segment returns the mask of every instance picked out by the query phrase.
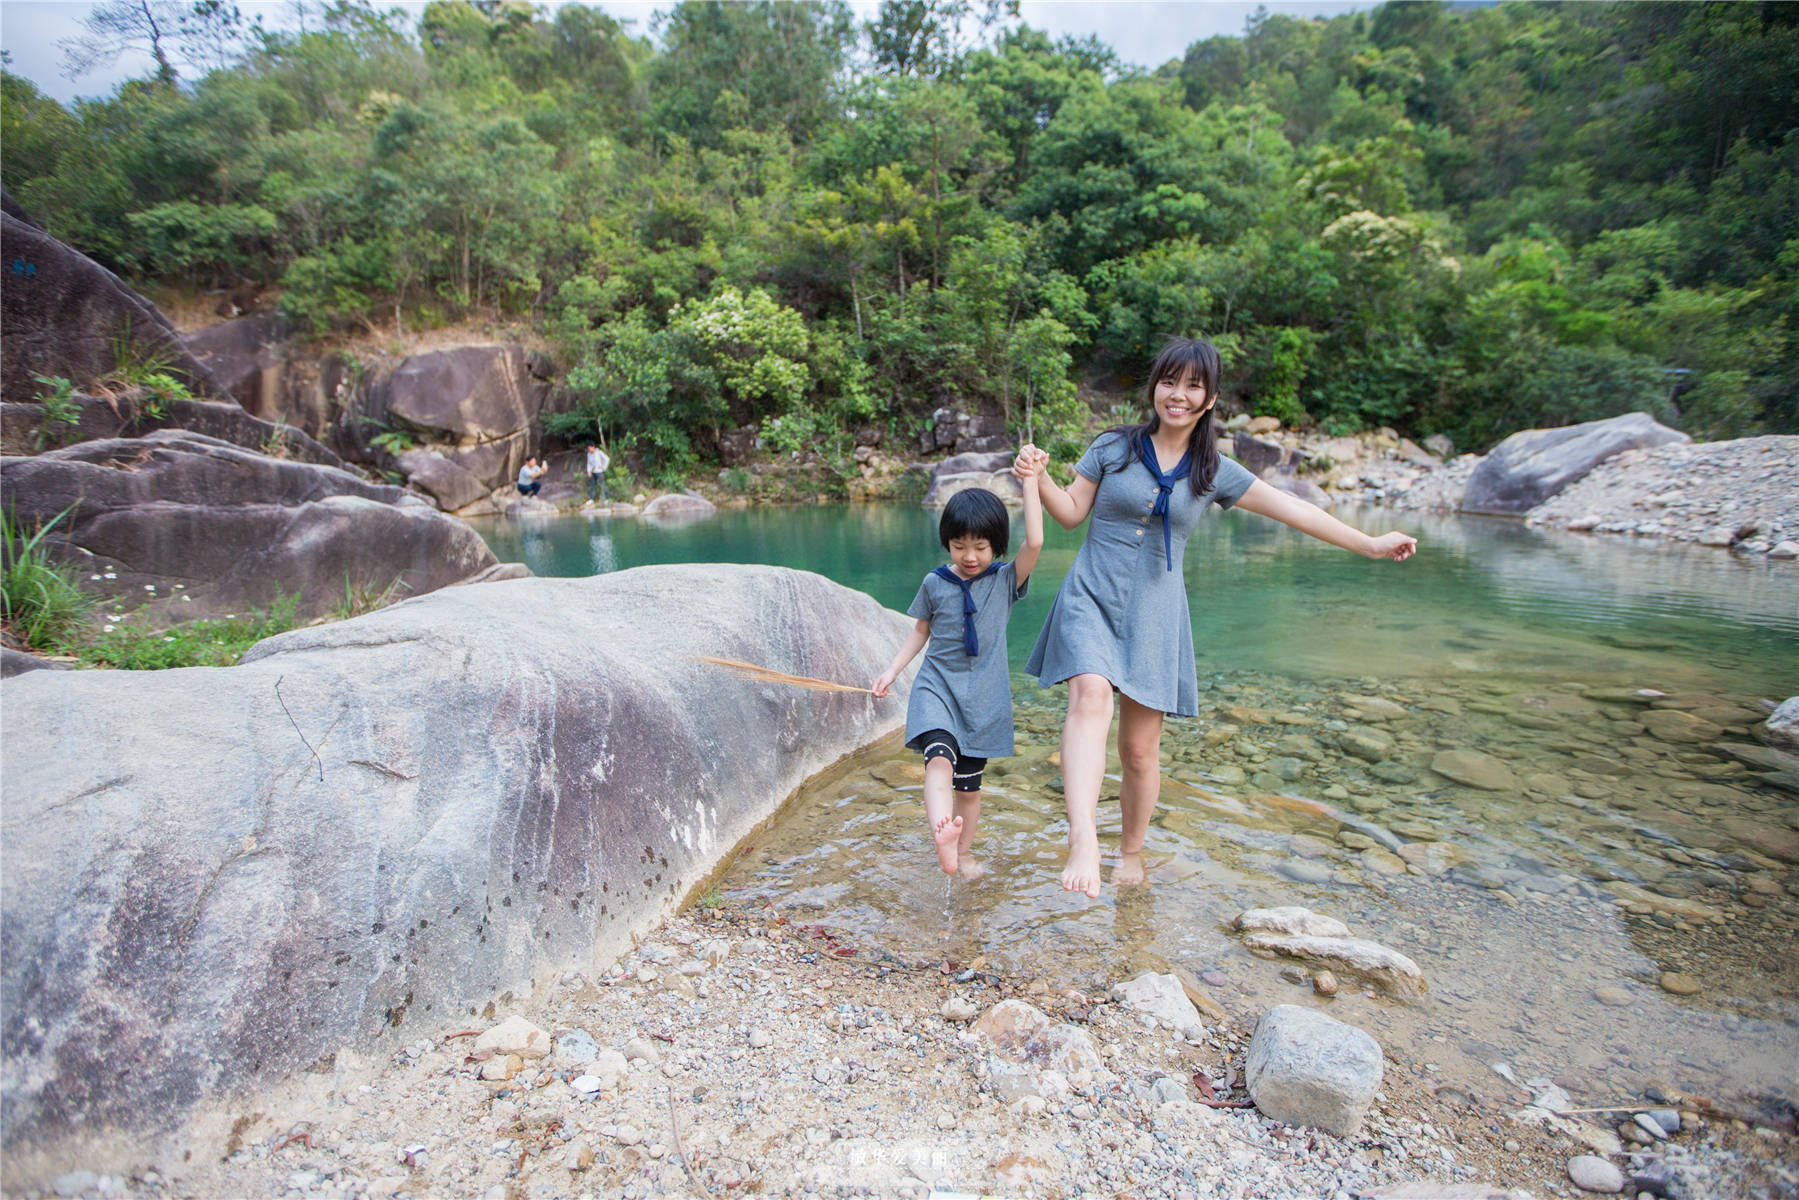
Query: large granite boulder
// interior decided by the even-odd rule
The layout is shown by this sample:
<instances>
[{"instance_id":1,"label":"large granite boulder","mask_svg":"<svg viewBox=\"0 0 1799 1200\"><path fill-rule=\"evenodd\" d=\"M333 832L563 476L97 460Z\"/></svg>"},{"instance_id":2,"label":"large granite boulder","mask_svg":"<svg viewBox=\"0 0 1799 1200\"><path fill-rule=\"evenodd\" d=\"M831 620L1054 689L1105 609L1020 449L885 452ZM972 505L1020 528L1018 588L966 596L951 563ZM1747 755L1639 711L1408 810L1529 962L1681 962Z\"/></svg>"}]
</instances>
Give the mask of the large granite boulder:
<instances>
[{"instance_id":1,"label":"large granite boulder","mask_svg":"<svg viewBox=\"0 0 1799 1200\"><path fill-rule=\"evenodd\" d=\"M283 407L284 346L291 333L287 322L276 314L261 314L220 322L189 334L184 339L187 349L212 372L216 380L247 410L263 417L278 417Z\"/></svg>"},{"instance_id":2,"label":"large granite boulder","mask_svg":"<svg viewBox=\"0 0 1799 1200\"><path fill-rule=\"evenodd\" d=\"M922 502L925 507L942 507L957 492L976 487L984 488L993 492L1006 502L1014 504L1022 502L1022 483L1010 472L1014 456L1010 451L957 454L941 461L933 469Z\"/></svg>"},{"instance_id":3,"label":"large granite boulder","mask_svg":"<svg viewBox=\"0 0 1799 1200\"><path fill-rule=\"evenodd\" d=\"M858 683L877 674L912 623L865 596L808 573L757 565L654 566L581 580L530 579L448 589L352 620L290 632L260 644L239 667L148 672L36 671L5 680L0 756L8 832L0 849L0 992L5 1189L12 1195L74 1164L108 1172L180 1154L160 1138L178 1122L350 1048L368 1056L471 1017L504 991L522 993L570 968L594 972L665 915L808 776L902 723L905 701L752 682L690 657L705 654L757 662L784 672Z\"/></svg>"},{"instance_id":4,"label":"large granite boulder","mask_svg":"<svg viewBox=\"0 0 1799 1200\"><path fill-rule=\"evenodd\" d=\"M1600 463L1626 450L1692 441L1688 435L1659 424L1646 413L1636 412L1613 418L1557 428L1522 431L1504 440L1481 461L1469 478L1460 507L1465 512L1500 515L1522 515L1585 476Z\"/></svg>"},{"instance_id":5,"label":"large granite boulder","mask_svg":"<svg viewBox=\"0 0 1799 1200\"><path fill-rule=\"evenodd\" d=\"M405 473L410 484L433 497L445 511L459 510L487 498L491 491L474 475L436 451L422 448L415 448L401 453L397 459L400 470Z\"/></svg>"},{"instance_id":6,"label":"large granite boulder","mask_svg":"<svg viewBox=\"0 0 1799 1200\"><path fill-rule=\"evenodd\" d=\"M116 369L120 347L130 345L141 359L158 361L196 395L230 400L209 371L186 350L178 334L156 307L102 266L53 237L30 219L8 194L0 193L0 260L6 264L5 286L0 288L0 326L5 332L0 359L0 394L16 402L38 394L34 376L62 376L82 389Z\"/></svg>"},{"instance_id":7,"label":"large granite boulder","mask_svg":"<svg viewBox=\"0 0 1799 1200\"><path fill-rule=\"evenodd\" d=\"M108 400L75 392L77 419L74 424L52 423L46 428L44 407L38 403L0 402L0 452L10 455L29 455L79 442L141 436L159 429L180 429L225 441L246 449L299 461L341 468L346 464L334 452L293 426L260 419L231 402L171 400L154 412L137 396L121 395Z\"/></svg>"},{"instance_id":8,"label":"large granite boulder","mask_svg":"<svg viewBox=\"0 0 1799 1200\"><path fill-rule=\"evenodd\" d=\"M54 557L79 569L87 589L134 604L144 600L161 619L195 619L266 606L282 596L297 595L302 619L324 614L343 602L347 586L379 593L395 586L406 596L522 569L501 565L474 530L400 488L370 483L342 469L271 457L189 431L159 430L141 438L91 441L33 457L0 459L0 493L6 507L29 528L63 515L46 540Z\"/></svg>"},{"instance_id":9,"label":"large granite boulder","mask_svg":"<svg viewBox=\"0 0 1799 1200\"><path fill-rule=\"evenodd\" d=\"M419 432L448 459L477 478L490 490L512 482L531 449L532 432L551 389L536 360L517 344L487 346L467 346L415 355L405 360L381 386L385 410L393 424Z\"/></svg>"}]
</instances>

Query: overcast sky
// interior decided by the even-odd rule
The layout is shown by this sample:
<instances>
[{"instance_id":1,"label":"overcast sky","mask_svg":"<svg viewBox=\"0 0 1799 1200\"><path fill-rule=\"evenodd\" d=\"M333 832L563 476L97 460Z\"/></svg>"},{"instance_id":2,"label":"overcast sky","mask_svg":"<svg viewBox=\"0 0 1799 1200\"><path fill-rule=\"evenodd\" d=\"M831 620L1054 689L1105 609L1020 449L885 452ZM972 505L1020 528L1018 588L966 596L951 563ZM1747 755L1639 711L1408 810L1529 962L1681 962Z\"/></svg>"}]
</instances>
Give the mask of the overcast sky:
<instances>
[{"instance_id":1,"label":"overcast sky","mask_svg":"<svg viewBox=\"0 0 1799 1200\"><path fill-rule=\"evenodd\" d=\"M1021 16L1026 23L1056 35L1095 36L1112 47L1126 63L1151 68L1179 55L1194 41L1218 34L1241 35L1247 18L1259 5L1253 0L1115 0L1021 0ZM92 6L84 0L0 0L0 46L11 54L10 71L31 80L43 92L65 103L76 97L108 95L122 81L149 73L148 55L122 57L111 70L97 70L73 82L62 75L58 40L80 33L82 18ZM1267 0L1268 11L1297 16L1330 15L1372 7L1372 0ZM595 5L622 20L634 21L633 30L648 33L653 13L670 8L670 1L603 0ZM287 24L292 10L286 0L237 0L245 14L261 14L267 24ZM850 4L864 19L878 8L876 0ZM416 14L424 8L424 0L408 0L397 5Z\"/></svg>"}]
</instances>

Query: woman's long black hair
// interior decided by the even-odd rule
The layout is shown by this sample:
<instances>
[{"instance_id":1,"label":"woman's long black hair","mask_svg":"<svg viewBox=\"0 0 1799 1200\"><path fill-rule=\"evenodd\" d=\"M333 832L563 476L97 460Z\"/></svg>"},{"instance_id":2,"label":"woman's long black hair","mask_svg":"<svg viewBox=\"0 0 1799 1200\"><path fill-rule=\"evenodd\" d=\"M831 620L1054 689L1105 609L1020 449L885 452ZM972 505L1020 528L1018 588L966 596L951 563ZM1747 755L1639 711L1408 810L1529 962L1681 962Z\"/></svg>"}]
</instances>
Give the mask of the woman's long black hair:
<instances>
[{"instance_id":1,"label":"woman's long black hair","mask_svg":"<svg viewBox=\"0 0 1799 1200\"><path fill-rule=\"evenodd\" d=\"M1148 417L1142 424L1118 426L1109 431L1127 435L1134 454L1139 438L1151 436L1159 427L1159 417L1154 409L1155 388L1160 381L1189 373L1201 381L1211 403L1203 417L1198 421L1188 443L1192 464L1189 480L1194 495L1201 496L1211 491L1219 464L1215 417L1221 366L1219 353L1210 342L1202 339L1174 338L1165 345L1150 368L1144 394Z\"/></svg>"}]
</instances>

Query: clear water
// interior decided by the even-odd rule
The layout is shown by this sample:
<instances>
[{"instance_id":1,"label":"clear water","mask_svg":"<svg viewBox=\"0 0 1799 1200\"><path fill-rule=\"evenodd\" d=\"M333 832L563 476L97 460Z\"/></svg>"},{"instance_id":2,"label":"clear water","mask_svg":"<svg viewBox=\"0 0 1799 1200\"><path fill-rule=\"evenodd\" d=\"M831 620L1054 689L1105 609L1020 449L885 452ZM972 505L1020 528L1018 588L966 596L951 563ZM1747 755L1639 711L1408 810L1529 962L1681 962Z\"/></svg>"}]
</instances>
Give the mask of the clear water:
<instances>
[{"instance_id":1,"label":"clear water","mask_svg":"<svg viewBox=\"0 0 1799 1200\"><path fill-rule=\"evenodd\" d=\"M1375 1034L1390 1055L1485 1103L1515 1106L1528 1098L1494 1069L1558 1079L1588 1106L1636 1099L1652 1082L1771 1115L1799 1102L1799 795L1764 762L1744 763L1721 746L1751 747L1764 702L1799 693L1799 565L1738 560L1715 550L1531 531L1513 522L1369 511L1341 514L1366 528L1405 528L1422 539L1408 564L1369 563L1247 514L1226 514L1190 546L1187 569L1205 715L1166 726L1162 799L1148 840L1149 885L1073 898L1057 885L1066 828L1055 761L1064 695L1017 673L1081 536L1054 528L1030 593L1015 611L1011 641L1020 754L991 768L977 852L990 874L946 890L925 832L916 759L890 740L813 781L724 877L726 892L744 903L767 903L885 953L1091 988L1172 964L1202 976L1225 1007L1247 1017L1276 1002L1314 1004ZM565 577L678 560L766 562L815 570L903 610L938 555L932 514L908 506L749 509L674 528L583 517L476 523L500 557ZM1250 954L1228 924L1244 907L1303 903L1416 960L1430 984L1422 1001L1400 1002L1348 978L1336 998L1319 998L1291 962ZM1448 750L1477 751L1510 773L1511 785L1494 791L1461 785L1430 767ZM1393 739L1379 764L1346 753L1337 734L1370 725ZM1667 733L1668 709L1711 722L1693 742ZM1409 872L1384 846L1438 844ZM1692 977L1700 991L1680 996L1659 985L1664 971ZM1101 840L1117 844L1116 803L1101 804ZM1366 696L1397 703L1403 715L1379 720Z\"/></svg>"}]
</instances>

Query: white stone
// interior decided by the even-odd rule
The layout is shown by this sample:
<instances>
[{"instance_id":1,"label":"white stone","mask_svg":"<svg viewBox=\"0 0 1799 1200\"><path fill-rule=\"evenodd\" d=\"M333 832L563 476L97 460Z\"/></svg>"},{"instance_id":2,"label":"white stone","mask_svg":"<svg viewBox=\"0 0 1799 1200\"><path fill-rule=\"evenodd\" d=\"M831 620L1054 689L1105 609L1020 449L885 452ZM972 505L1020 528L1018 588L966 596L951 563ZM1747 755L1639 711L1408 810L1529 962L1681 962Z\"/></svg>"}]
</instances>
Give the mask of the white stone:
<instances>
[{"instance_id":1,"label":"white stone","mask_svg":"<svg viewBox=\"0 0 1799 1200\"><path fill-rule=\"evenodd\" d=\"M1113 995L1131 1009L1152 1016L1176 1030L1183 1030L1200 1023L1198 1012L1186 995L1183 986L1175 975L1146 972L1131 981L1117 985L1112 990Z\"/></svg>"},{"instance_id":2,"label":"white stone","mask_svg":"<svg viewBox=\"0 0 1799 1200\"><path fill-rule=\"evenodd\" d=\"M1567 1167L1569 1177L1575 1185L1585 1191L1598 1193L1615 1194L1624 1190L1625 1180L1621 1169L1605 1159L1589 1155L1580 1155L1570 1160Z\"/></svg>"},{"instance_id":3,"label":"white stone","mask_svg":"<svg viewBox=\"0 0 1799 1200\"><path fill-rule=\"evenodd\" d=\"M552 1051L552 1040L547 1032L523 1017L516 1014L507 1018L478 1037L472 1047L472 1052L492 1050L499 1054L515 1054L522 1058L544 1058Z\"/></svg>"},{"instance_id":4,"label":"white stone","mask_svg":"<svg viewBox=\"0 0 1799 1200\"><path fill-rule=\"evenodd\" d=\"M1246 910L1237 916L1234 923L1238 930L1244 932L1264 932L1321 937L1349 937L1350 929L1339 920L1319 914L1300 906L1281 906Z\"/></svg>"}]
</instances>

